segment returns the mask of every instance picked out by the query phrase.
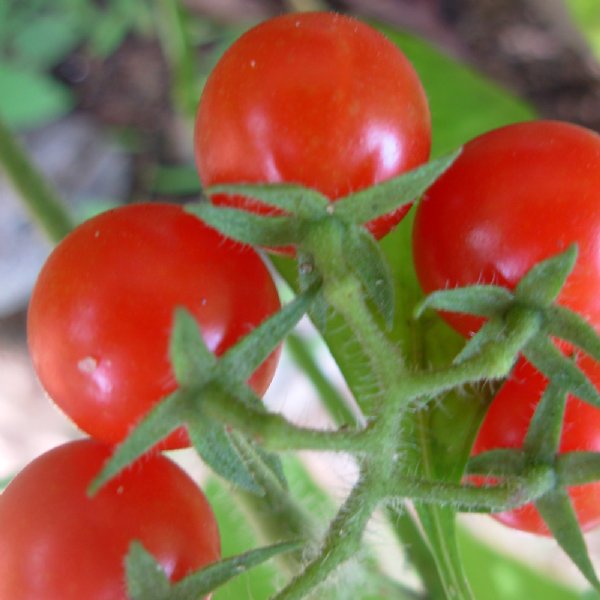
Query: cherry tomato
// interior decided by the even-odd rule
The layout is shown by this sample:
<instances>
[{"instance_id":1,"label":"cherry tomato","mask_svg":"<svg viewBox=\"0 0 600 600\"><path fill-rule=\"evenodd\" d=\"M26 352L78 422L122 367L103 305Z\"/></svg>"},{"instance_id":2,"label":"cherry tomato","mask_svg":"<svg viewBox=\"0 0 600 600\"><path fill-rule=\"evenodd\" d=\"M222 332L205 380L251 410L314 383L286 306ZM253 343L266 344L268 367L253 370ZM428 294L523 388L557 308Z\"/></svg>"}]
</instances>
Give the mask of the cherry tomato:
<instances>
[{"instance_id":1,"label":"cherry tomato","mask_svg":"<svg viewBox=\"0 0 600 600\"><path fill-rule=\"evenodd\" d=\"M26 467L9 485L0 497L0 600L127 600L124 560L132 541L137 540L160 564L172 582L220 558L220 543L217 525L211 508L204 495L189 476L170 460L160 455L148 456L118 476L90 499L86 493L87 486L110 455L111 449L103 443L88 439L64 444L40 456Z\"/></svg>"},{"instance_id":2,"label":"cherry tomato","mask_svg":"<svg viewBox=\"0 0 600 600\"><path fill-rule=\"evenodd\" d=\"M413 237L415 264L424 292L479 283L491 283L512 288L534 264L564 250L574 241L579 245L578 261L559 297L559 302L584 316L596 327L600 326L600 216L598 196L600 188L600 135L572 124L549 121L536 121L510 125L485 134L468 143L455 163L427 192L417 209ZM470 335L479 328L481 321L473 317L446 313L446 320L463 335Z\"/></svg>"},{"instance_id":3,"label":"cherry tomato","mask_svg":"<svg viewBox=\"0 0 600 600\"><path fill-rule=\"evenodd\" d=\"M222 183L295 183L319 190L332 201L418 166L428 159L431 140L429 108L421 84L413 68L397 47L376 30L350 17L332 13L304 13L284 15L260 24L243 35L228 49L207 80L198 110L195 134L196 162L204 186ZM369 223L369 228L378 239L396 225L407 211L406 207ZM242 198L232 199L216 196L214 202L249 207L261 213L267 209Z\"/></svg>"},{"instance_id":4,"label":"cherry tomato","mask_svg":"<svg viewBox=\"0 0 600 600\"><path fill-rule=\"evenodd\" d=\"M109 444L120 441L152 405L178 387L169 361L168 349L175 307L185 306L196 318L208 348L218 356L280 307L278 295L269 272L256 251L226 239L178 206L166 204L135 204L103 213L80 225L57 246L42 269L32 295L28 318L28 340L34 367L42 384L52 399L83 431ZM251 377L250 384L258 394L263 394L271 381L280 354L276 350ZM186 432L179 430L169 437L163 446L173 448L188 444Z\"/></svg>"},{"instance_id":5,"label":"cherry tomato","mask_svg":"<svg viewBox=\"0 0 600 600\"><path fill-rule=\"evenodd\" d=\"M496 395L485 418L473 448L473 455L496 448L521 448L536 407L547 385L547 380L529 363L522 358L517 364L511 376ZM600 451L600 410L574 397L568 397L563 424L563 428L559 451L563 453L575 451ZM586 531L600 525L600 481L570 488L569 493L582 529ZM513 528L538 534L550 535L548 528L532 503L517 509L492 515L499 521ZM595 384L600 383L600 365L587 357L581 357L578 364Z\"/></svg>"}]
</instances>

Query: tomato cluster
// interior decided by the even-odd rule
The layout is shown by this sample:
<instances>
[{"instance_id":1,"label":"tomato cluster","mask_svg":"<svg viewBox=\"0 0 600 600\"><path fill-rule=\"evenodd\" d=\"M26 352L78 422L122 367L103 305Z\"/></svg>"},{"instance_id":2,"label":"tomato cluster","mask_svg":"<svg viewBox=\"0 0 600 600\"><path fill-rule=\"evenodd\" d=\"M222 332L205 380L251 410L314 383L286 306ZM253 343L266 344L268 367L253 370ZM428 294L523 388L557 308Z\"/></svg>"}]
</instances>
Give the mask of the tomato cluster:
<instances>
[{"instance_id":1,"label":"tomato cluster","mask_svg":"<svg viewBox=\"0 0 600 600\"><path fill-rule=\"evenodd\" d=\"M579 244L578 260L558 298L559 303L577 312L600 332L600 213L597 193L600 188L600 135L575 125L552 121L536 121L513 124L487 133L467 143L458 159L425 194L416 212L413 236L413 246L416 270L425 292L476 284L496 284L512 289L526 272L538 262L564 250L573 243ZM493 400L474 446L475 453L498 448L520 448L537 404L547 385L545 378L523 360ZM563 424L561 451L600 451L600 410L569 397ZM600 522L599 484L590 484L570 491L581 526L587 530ZM530 532L547 534L548 530L534 506L528 506L496 516L510 526ZM464 314L442 313L448 323L465 336L472 336L482 324L481 319ZM600 387L600 370L589 359L583 358L580 366L596 387Z\"/></svg>"},{"instance_id":2,"label":"tomato cluster","mask_svg":"<svg viewBox=\"0 0 600 600\"><path fill-rule=\"evenodd\" d=\"M158 451L190 444L183 426L90 499L85 491L113 449L160 400L178 388L168 352L175 308L184 307L195 317L208 350L220 355L281 307L270 273L255 250L227 239L178 206L160 203L132 204L102 214L80 225L57 246L42 269L30 302L28 336L33 365L48 395L91 439L64 445L38 458L14 480L0 499L0 600L47 598L126 598L123 559L132 540L138 540L154 555L173 581L219 557L219 535L210 507L195 483ZM224 55L209 78L199 106L195 135L197 167L204 186L222 183L294 183L317 189L332 202L416 167L428 159L431 141L429 108L420 81L404 55L379 32L349 17L324 12L278 17L247 32ZM507 126L469 142L455 164L430 189L418 206L413 235L416 270L425 292L477 283L494 283L511 288L536 263L578 242L581 256L558 300L600 329L600 214L595 203L600 183L600 136L565 123L541 121ZM533 411L547 382L531 365L521 361L493 402L474 447L475 453L498 447L521 447ZM565 416L561 451L600 450L600 412L571 397ZM570 490L580 521L586 528L600 522L600 483ZM497 517L514 527L544 533L545 526L531 505ZM278 358L277 350L254 372L248 384L261 396L273 377ZM407 213L405 206L366 225L376 239L385 235ZM444 313L446 321L467 337L477 331L482 320ZM249 198L216 196L211 200L263 213L273 210ZM600 383L599 368L582 359L580 364L595 384Z\"/></svg>"}]
</instances>

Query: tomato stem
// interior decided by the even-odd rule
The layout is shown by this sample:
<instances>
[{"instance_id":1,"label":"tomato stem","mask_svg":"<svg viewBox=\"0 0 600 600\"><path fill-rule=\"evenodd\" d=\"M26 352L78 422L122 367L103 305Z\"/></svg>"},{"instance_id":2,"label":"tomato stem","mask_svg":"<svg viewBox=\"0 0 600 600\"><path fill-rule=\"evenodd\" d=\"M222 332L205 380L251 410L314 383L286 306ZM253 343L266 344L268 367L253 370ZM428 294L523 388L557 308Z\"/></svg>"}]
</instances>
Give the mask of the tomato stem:
<instances>
[{"instance_id":1,"label":"tomato stem","mask_svg":"<svg viewBox=\"0 0 600 600\"><path fill-rule=\"evenodd\" d=\"M39 224L50 241L57 243L74 228L74 222L64 202L29 158L19 142L0 117L0 164L19 195L30 214Z\"/></svg>"}]
</instances>

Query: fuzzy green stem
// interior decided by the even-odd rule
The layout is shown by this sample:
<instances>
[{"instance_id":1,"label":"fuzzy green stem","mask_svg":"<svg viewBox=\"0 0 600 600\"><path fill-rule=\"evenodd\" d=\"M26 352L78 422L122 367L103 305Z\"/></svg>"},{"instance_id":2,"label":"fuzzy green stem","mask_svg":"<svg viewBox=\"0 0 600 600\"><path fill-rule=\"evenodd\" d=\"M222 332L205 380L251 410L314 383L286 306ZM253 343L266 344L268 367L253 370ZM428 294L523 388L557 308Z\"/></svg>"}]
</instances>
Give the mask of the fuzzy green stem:
<instances>
[{"instance_id":1,"label":"fuzzy green stem","mask_svg":"<svg viewBox=\"0 0 600 600\"><path fill-rule=\"evenodd\" d=\"M40 172L30 160L20 144L0 118L0 165L15 188L32 217L37 221L49 239L53 242L58 242L73 229L74 223L63 201Z\"/></svg>"},{"instance_id":2,"label":"fuzzy green stem","mask_svg":"<svg viewBox=\"0 0 600 600\"><path fill-rule=\"evenodd\" d=\"M408 374L403 381L403 393L404 399L412 399L424 397L428 399L433 396L468 383L485 379L499 379L507 376L513 366L519 351L531 337L540 328L540 318L537 312L521 307L515 307L512 311L507 338L499 343L491 343L484 346L481 352L464 362L439 369Z\"/></svg>"},{"instance_id":3,"label":"fuzzy green stem","mask_svg":"<svg viewBox=\"0 0 600 600\"><path fill-rule=\"evenodd\" d=\"M344 504L331 523L318 556L306 566L302 573L295 578L282 590L271 599L274 600L299 600L305 597L313 590L322 583L340 566L359 551L364 531L370 517L377 505L379 496L379 485L370 477L363 477L355 486Z\"/></svg>"},{"instance_id":4,"label":"fuzzy green stem","mask_svg":"<svg viewBox=\"0 0 600 600\"><path fill-rule=\"evenodd\" d=\"M279 414L265 412L253 408L239 401L235 396L224 393L206 394L203 398L203 406L207 413L224 423L228 424L254 438L267 449L283 451L296 450L313 450L360 453L368 450L372 445L371 439L374 434L372 429L365 429L356 431L344 431L320 430L295 426Z\"/></svg>"},{"instance_id":5,"label":"fuzzy green stem","mask_svg":"<svg viewBox=\"0 0 600 600\"><path fill-rule=\"evenodd\" d=\"M441 481L431 481L400 476L396 478L389 495L395 498L409 498L423 502L458 506L462 510L491 512L498 512L512 509L537 499L555 485L555 476L552 468L547 466L532 469L522 478L511 479L502 484L486 487L481 487L470 485L464 485Z\"/></svg>"}]
</instances>

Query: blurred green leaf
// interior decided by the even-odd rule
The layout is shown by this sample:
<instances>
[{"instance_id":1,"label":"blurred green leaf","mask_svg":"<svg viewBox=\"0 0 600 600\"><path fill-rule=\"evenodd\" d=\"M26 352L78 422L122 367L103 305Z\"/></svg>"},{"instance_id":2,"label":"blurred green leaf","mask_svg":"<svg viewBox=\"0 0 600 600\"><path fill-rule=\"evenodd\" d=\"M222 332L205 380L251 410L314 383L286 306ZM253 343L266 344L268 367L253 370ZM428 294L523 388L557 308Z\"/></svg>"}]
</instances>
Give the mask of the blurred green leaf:
<instances>
[{"instance_id":1,"label":"blurred green leaf","mask_svg":"<svg viewBox=\"0 0 600 600\"><path fill-rule=\"evenodd\" d=\"M73 99L68 89L49 76L12 65L0 64L0 115L8 125L14 128L34 128L64 115L70 111L73 106Z\"/></svg>"},{"instance_id":2,"label":"blurred green leaf","mask_svg":"<svg viewBox=\"0 0 600 600\"><path fill-rule=\"evenodd\" d=\"M563 584L553 580L545 573L538 573L517 559L513 558L493 549L489 546L476 538L463 527L458 527L458 533L459 545L465 564L468 577L477 600L523 600L527 599L560 600L578 600L580 595Z\"/></svg>"},{"instance_id":3,"label":"blurred green leaf","mask_svg":"<svg viewBox=\"0 0 600 600\"><path fill-rule=\"evenodd\" d=\"M499 86L469 68L436 50L425 41L412 35L396 31L387 26L377 25L382 32L401 48L416 69L427 93L432 117L433 147L433 156L439 156L457 148L470 139L488 130L510 123L535 118L534 110L525 102L508 93Z\"/></svg>"},{"instance_id":4,"label":"blurred green leaf","mask_svg":"<svg viewBox=\"0 0 600 600\"><path fill-rule=\"evenodd\" d=\"M31 20L22 28L15 33L12 44L12 49L17 58L17 63L41 69L47 69L53 67L66 57L81 41L85 33L84 24L72 14L61 13L40 16Z\"/></svg>"},{"instance_id":5,"label":"blurred green leaf","mask_svg":"<svg viewBox=\"0 0 600 600\"><path fill-rule=\"evenodd\" d=\"M589 44L597 59L600 59L600 3L596 0L565 0L565 4L571 15L576 26L579 28Z\"/></svg>"}]
</instances>

